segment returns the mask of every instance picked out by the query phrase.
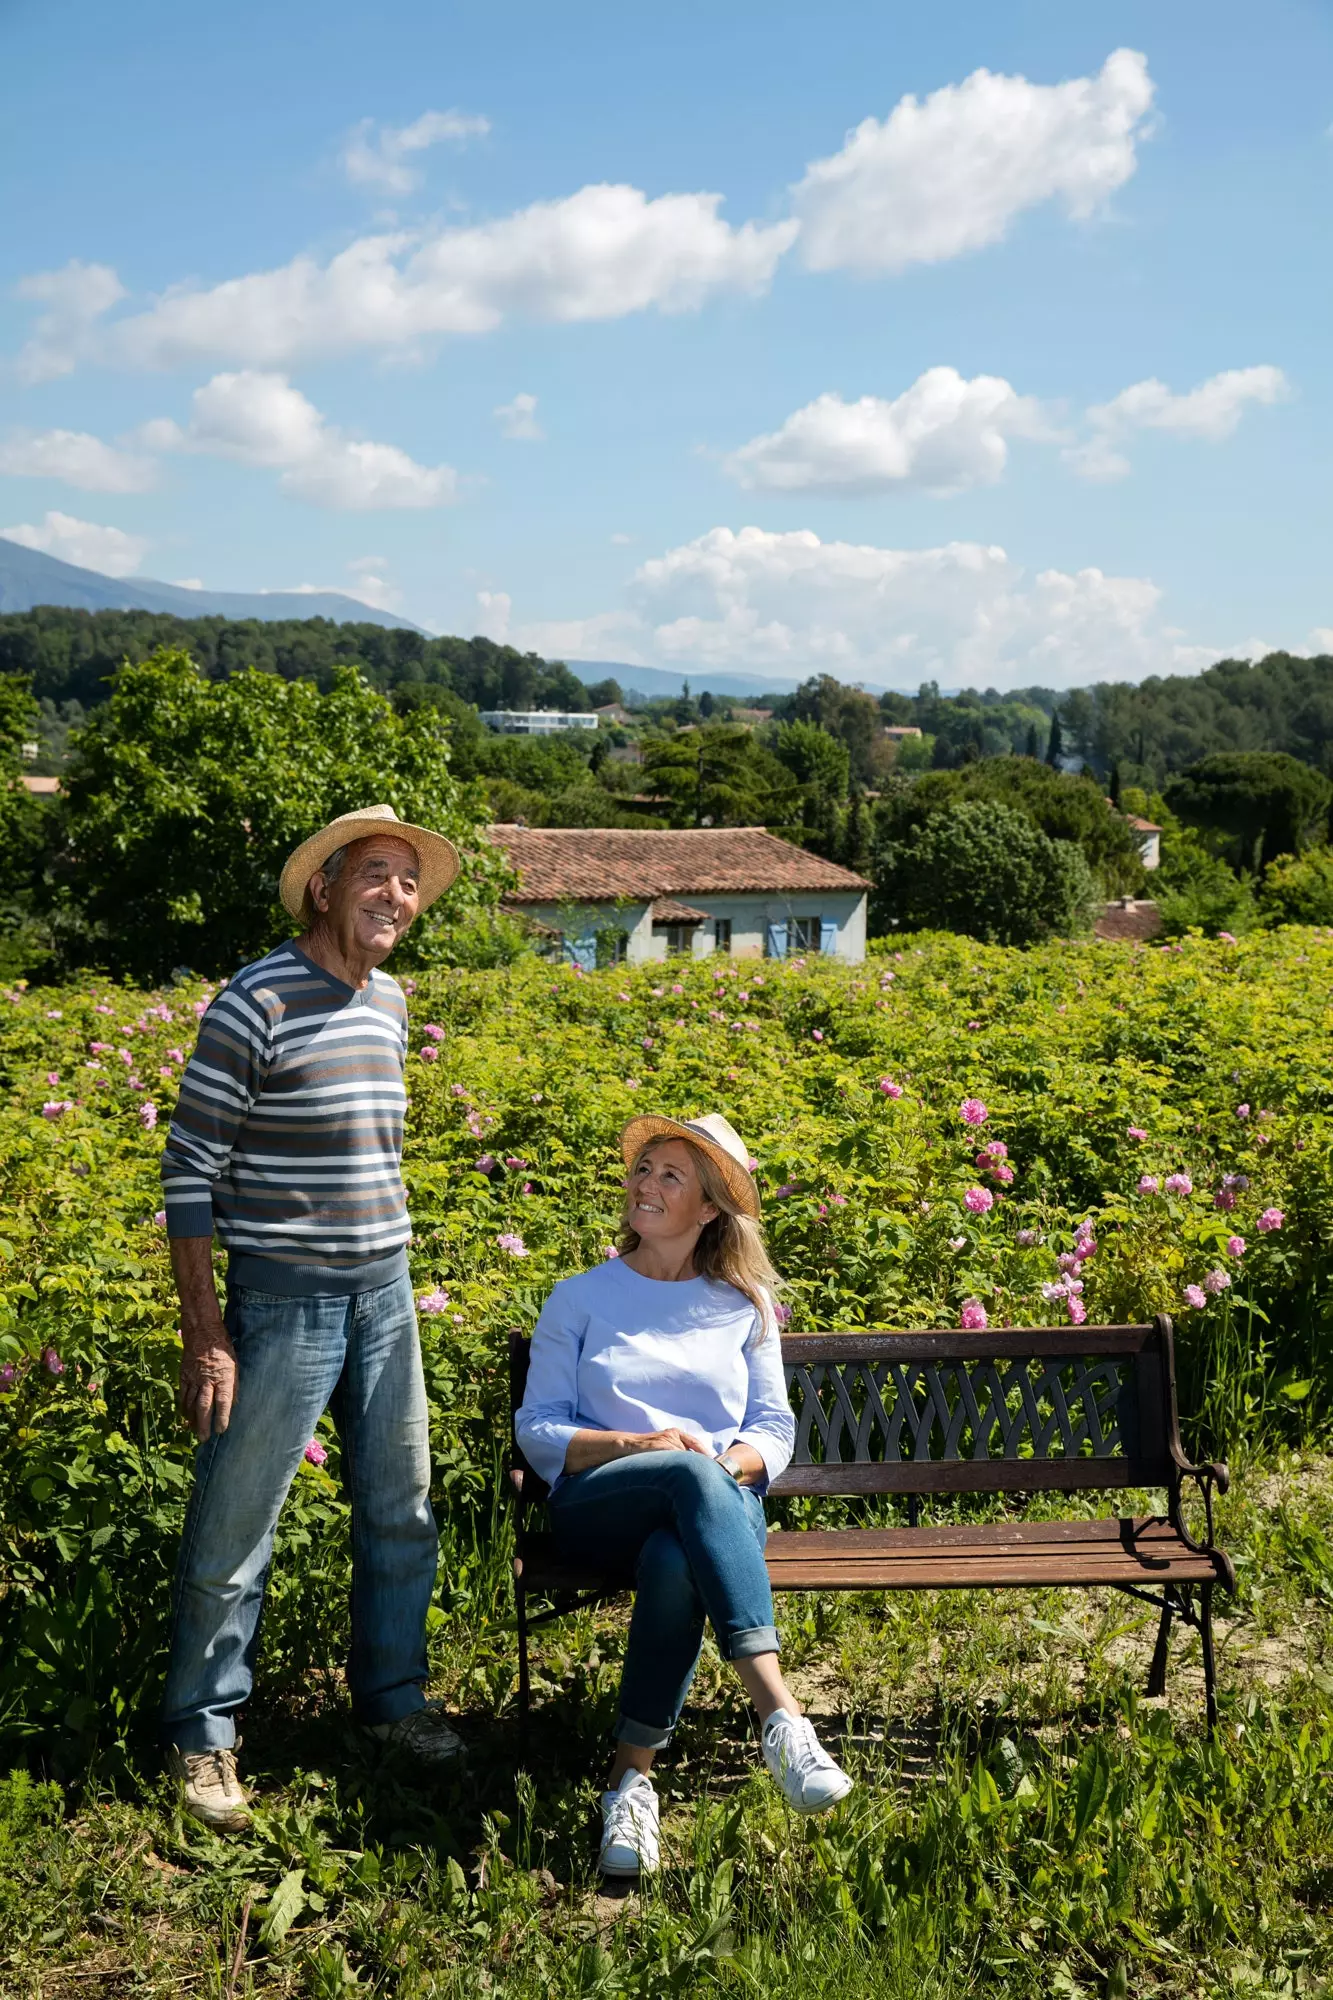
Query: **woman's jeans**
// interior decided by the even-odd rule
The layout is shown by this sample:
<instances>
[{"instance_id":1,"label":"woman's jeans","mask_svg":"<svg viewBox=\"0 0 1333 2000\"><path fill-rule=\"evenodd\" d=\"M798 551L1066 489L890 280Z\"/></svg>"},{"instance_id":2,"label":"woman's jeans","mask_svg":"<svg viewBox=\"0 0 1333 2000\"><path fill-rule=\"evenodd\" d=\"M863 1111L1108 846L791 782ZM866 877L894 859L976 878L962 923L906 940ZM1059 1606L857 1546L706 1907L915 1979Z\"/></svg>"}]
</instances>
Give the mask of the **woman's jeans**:
<instances>
[{"instance_id":1,"label":"woman's jeans","mask_svg":"<svg viewBox=\"0 0 1333 2000\"><path fill-rule=\"evenodd\" d=\"M767 1533L762 1503L753 1489L740 1487L713 1459L684 1450L641 1453L565 1477L552 1494L548 1512L557 1551L563 1558L604 1568L633 1568L636 1594L622 1679L617 1740L654 1750L668 1744L695 1674L706 1616L711 1620L722 1656L732 1661L780 1650L763 1551Z\"/></svg>"},{"instance_id":2,"label":"woman's jeans","mask_svg":"<svg viewBox=\"0 0 1333 2000\"><path fill-rule=\"evenodd\" d=\"M237 1355L237 1390L228 1429L200 1444L176 1574L173 1629L162 1726L163 1740L189 1753L231 1747L235 1740L234 1713L251 1693L263 1598L279 1513L319 1418L330 1404L341 1441L343 1476L352 1504L352 1640L347 1672L354 1713L364 1723L394 1722L423 1704L427 1665L425 1623L436 1574L438 1543L429 1501L428 1417L411 1283L406 1276L391 1284L350 1295L290 1297L231 1287L224 1319Z\"/></svg>"}]
</instances>

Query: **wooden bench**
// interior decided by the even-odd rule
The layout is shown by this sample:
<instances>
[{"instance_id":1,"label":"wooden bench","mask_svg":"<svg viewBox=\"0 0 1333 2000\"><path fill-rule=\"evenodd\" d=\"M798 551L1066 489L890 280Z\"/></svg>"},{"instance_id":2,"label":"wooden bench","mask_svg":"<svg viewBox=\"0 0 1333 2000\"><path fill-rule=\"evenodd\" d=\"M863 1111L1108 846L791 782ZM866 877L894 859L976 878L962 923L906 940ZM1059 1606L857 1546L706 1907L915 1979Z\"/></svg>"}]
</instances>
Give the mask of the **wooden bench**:
<instances>
[{"instance_id":1,"label":"wooden bench","mask_svg":"<svg viewBox=\"0 0 1333 2000\"><path fill-rule=\"evenodd\" d=\"M1212 1628L1213 1588L1235 1589L1232 1561L1214 1543L1212 1496L1230 1483L1225 1465L1188 1463L1178 1432L1171 1322L1164 1314L1151 1325L902 1334L861 1330L782 1338L783 1361L797 1425L794 1459L769 1490L773 1497L904 1495L909 1526L770 1531L766 1560L774 1591L1110 1587L1147 1602L1160 1613L1147 1693L1163 1694L1173 1618L1201 1633L1208 1729L1216 1722L1216 1676ZM529 1516L549 1492L513 1443L510 1478L516 1506L515 1578L521 1722L526 1729L530 1698L527 1634L532 1627L632 1587L630 1575L572 1566L558 1559L550 1535L532 1528ZM1113 1488L1166 1489L1165 1516L919 1525L922 1496L1079 1492ZM517 1412L527 1377L529 1340L510 1334L511 1406ZM1204 1540L1192 1535L1181 1506L1184 1481L1196 1484L1204 1509ZM533 1596L549 1605L534 1617L527 1604Z\"/></svg>"}]
</instances>

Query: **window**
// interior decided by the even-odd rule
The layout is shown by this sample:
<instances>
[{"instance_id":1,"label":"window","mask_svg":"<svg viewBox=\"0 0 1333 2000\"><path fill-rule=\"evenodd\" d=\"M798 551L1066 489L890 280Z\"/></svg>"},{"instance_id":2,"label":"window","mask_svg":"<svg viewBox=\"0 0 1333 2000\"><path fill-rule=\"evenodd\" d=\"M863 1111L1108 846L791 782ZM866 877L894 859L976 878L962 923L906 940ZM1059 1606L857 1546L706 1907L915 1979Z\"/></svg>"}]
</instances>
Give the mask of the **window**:
<instances>
[{"instance_id":1,"label":"window","mask_svg":"<svg viewBox=\"0 0 1333 2000\"><path fill-rule=\"evenodd\" d=\"M811 954L820 952L821 926L819 916L796 918L792 920L789 949L794 952Z\"/></svg>"},{"instance_id":2,"label":"window","mask_svg":"<svg viewBox=\"0 0 1333 2000\"><path fill-rule=\"evenodd\" d=\"M596 938L596 964L599 969L615 966L626 961L629 940L627 931L621 929L600 929Z\"/></svg>"},{"instance_id":3,"label":"window","mask_svg":"<svg viewBox=\"0 0 1333 2000\"><path fill-rule=\"evenodd\" d=\"M729 954L731 950L732 934L732 919L716 918L713 925L714 937L714 948L717 953Z\"/></svg>"}]
</instances>

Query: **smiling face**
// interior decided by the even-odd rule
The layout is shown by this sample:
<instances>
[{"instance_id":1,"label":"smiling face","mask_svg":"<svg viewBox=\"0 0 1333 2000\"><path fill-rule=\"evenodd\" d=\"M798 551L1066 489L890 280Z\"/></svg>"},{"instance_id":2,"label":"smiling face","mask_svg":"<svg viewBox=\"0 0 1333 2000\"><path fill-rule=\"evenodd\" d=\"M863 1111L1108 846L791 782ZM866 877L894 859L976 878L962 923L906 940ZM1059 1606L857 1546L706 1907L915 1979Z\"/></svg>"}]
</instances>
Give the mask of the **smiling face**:
<instances>
[{"instance_id":1,"label":"smiling face","mask_svg":"<svg viewBox=\"0 0 1333 2000\"><path fill-rule=\"evenodd\" d=\"M695 1150L684 1140L662 1139L643 1149L627 1178L626 1224L650 1244L695 1238L721 1211L707 1199L698 1171Z\"/></svg>"},{"instance_id":2,"label":"smiling face","mask_svg":"<svg viewBox=\"0 0 1333 2000\"><path fill-rule=\"evenodd\" d=\"M321 869L312 876L309 889L321 925L331 933L346 961L377 964L385 958L418 915L420 895L420 865L414 849L401 838L377 834L349 843L342 866L331 882Z\"/></svg>"}]
</instances>

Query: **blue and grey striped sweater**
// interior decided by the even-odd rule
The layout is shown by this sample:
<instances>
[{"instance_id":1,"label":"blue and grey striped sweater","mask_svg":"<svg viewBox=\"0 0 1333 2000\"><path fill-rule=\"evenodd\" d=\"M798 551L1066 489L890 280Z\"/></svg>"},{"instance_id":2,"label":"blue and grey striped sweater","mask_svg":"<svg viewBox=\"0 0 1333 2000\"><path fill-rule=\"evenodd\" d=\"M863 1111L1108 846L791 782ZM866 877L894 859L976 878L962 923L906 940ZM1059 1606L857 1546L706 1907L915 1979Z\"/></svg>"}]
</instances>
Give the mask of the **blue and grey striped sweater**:
<instances>
[{"instance_id":1,"label":"blue and grey striped sweater","mask_svg":"<svg viewBox=\"0 0 1333 2000\"><path fill-rule=\"evenodd\" d=\"M208 1008L184 1077L162 1162L168 1234L177 1237L217 1236L230 1254L228 1282L287 1295L361 1291L392 1281L404 1272L410 1228L401 1176L407 1025L405 1000L396 980L376 969L361 992L336 979L288 943L238 973Z\"/></svg>"}]
</instances>

